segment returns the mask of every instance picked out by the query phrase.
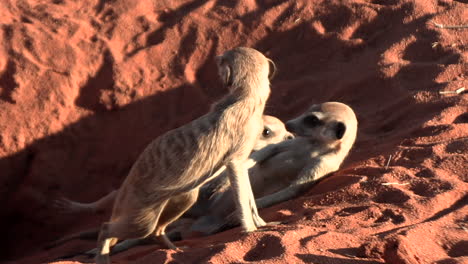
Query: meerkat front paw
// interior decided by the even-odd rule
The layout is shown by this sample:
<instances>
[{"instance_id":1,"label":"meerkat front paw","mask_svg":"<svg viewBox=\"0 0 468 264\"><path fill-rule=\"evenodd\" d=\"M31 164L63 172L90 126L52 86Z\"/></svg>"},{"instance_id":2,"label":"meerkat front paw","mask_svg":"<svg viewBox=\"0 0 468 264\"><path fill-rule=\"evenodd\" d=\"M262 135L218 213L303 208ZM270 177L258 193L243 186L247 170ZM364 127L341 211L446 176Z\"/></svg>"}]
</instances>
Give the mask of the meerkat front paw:
<instances>
[{"instance_id":1,"label":"meerkat front paw","mask_svg":"<svg viewBox=\"0 0 468 264\"><path fill-rule=\"evenodd\" d=\"M254 213L253 218L254 222L256 227L259 228L267 225L267 224L259 215L255 214Z\"/></svg>"}]
</instances>

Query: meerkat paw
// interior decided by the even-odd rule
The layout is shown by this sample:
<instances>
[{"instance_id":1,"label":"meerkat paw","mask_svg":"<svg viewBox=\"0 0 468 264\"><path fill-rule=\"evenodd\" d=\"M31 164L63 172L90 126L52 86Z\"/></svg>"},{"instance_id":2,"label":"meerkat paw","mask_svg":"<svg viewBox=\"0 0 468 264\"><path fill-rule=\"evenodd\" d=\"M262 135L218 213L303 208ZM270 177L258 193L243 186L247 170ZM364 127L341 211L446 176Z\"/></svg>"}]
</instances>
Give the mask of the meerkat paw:
<instances>
[{"instance_id":1,"label":"meerkat paw","mask_svg":"<svg viewBox=\"0 0 468 264\"><path fill-rule=\"evenodd\" d=\"M276 227L276 226L278 222L271 222L267 223L267 225L262 227L257 230L257 232L269 231L273 231L277 230Z\"/></svg>"},{"instance_id":2,"label":"meerkat paw","mask_svg":"<svg viewBox=\"0 0 468 264\"><path fill-rule=\"evenodd\" d=\"M283 223L279 221L274 221L272 222L267 222L265 226L263 226L258 230L267 231L273 230L276 228L274 227Z\"/></svg>"},{"instance_id":3,"label":"meerkat paw","mask_svg":"<svg viewBox=\"0 0 468 264\"><path fill-rule=\"evenodd\" d=\"M283 223L282 222L276 221L272 222L266 222L265 225L259 226L257 230L255 230L255 232L270 231L272 231L276 229L275 226L276 226Z\"/></svg>"},{"instance_id":4,"label":"meerkat paw","mask_svg":"<svg viewBox=\"0 0 468 264\"><path fill-rule=\"evenodd\" d=\"M257 232L272 231L276 230L276 225L282 224L282 222L267 222L266 224L260 227L259 228L252 232Z\"/></svg>"},{"instance_id":5,"label":"meerkat paw","mask_svg":"<svg viewBox=\"0 0 468 264\"><path fill-rule=\"evenodd\" d=\"M271 221L273 222L268 222L267 221L266 226L274 226L279 225L284 223L280 221Z\"/></svg>"},{"instance_id":6,"label":"meerkat paw","mask_svg":"<svg viewBox=\"0 0 468 264\"><path fill-rule=\"evenodd\" d=\"M256 227L259 228L267 225L267 223L257 214L253 214L253 220L255 224Z\"/></svg>"}]
</instances>

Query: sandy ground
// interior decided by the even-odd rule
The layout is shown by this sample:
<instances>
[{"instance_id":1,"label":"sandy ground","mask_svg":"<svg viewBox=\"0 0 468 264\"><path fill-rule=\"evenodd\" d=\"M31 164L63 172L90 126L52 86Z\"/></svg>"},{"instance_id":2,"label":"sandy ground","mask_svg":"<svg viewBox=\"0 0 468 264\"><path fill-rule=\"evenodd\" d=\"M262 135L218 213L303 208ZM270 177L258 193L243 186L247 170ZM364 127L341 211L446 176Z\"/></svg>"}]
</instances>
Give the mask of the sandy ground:
<instances>
[{"instance_id":1,"label":"sandy ground","mask_svg":"<svg viewBox=\"0 0 468 264\"><path fill-rule=\"evenodd\" d=\"M286 222L270 230L244 235L238 228L212 236L178 242L190 248L179 251L160 249L157 245L139 247L113 257L114 263L347 263L432 263L445 264L468 263L468 96L467 92L439 94L468 86L468 29L438 29L432 22L449 25L468 24L468 6L465 0L389 0L215 1L137 1L5 0L0 7L0 187L2 237L0 259L14 263L91 263L87 258L76 258L72 261L54 262L58 256L94 247L96 242L74 241L48 251L41 249L45 244L64 235L95 226L108 218L108 212L96 215L65 215L52 206L52 200L62 196L81 201L92 201L119 186L137 156L152 139L205 113L210 104L224 94L215 74L214 56L237 45L257 48L275 61L279 71L272 83L272 92L266 112L287 121L303 111L310 105L326 101L341 101L354 107L360 123L357 142L341 170L322 181L301 197L260 211L265 220Z\"/></svg>"}]
</instances>

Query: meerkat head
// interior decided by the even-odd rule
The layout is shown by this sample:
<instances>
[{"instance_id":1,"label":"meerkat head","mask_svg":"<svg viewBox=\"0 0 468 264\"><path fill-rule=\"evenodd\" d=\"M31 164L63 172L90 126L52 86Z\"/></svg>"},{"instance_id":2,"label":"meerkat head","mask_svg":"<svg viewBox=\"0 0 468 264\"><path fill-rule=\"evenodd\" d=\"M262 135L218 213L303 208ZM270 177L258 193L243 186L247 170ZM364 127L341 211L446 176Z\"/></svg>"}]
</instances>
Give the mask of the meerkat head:
<instances>
[{"instance_id":1,"label":"meerkat head","mask_svg":"<svg viewBox=\"0 0 468 264\"><path fill-rule=\"evenodd\" d=\"M311 138L329 143L336 142L348 142L352 145L355 139L357 131L357 120L354 112L350 107L345 104L337 102L325 102L327 103L313 105L304 113L300 116L287 122L286 125L287 130L299 136Z\"/></svg>"},{"instance_id":2,"label":"meerkat head","mask_svg":"<svg viewBox=\"0 0 468 264\"><path fill-rule=\"evenodd\" d=\"M276 68L273 62L258 51L254 49L245 47L240 47L226 51L221 55L216 57L216 61L220 78L224 84L228 87L231 92L236 88L243 87L247 84L253 83L269 85L269 81L274 75L276 71ZM270 63L271 65L271 71L270 68Z\"/></svg>"},{"instance_id":3,"label":"meerkat head","mask_svg":"<svg viewBox=\"0 0 468 264\"><path fill-rule=\"evenodd\" d=\"M262 117L264 126L262 132L257 139L256 143L252 151L256 151L270 144L275 144L285 140L288 140L294 138L292 134L286 130L284 123L277 118L272 116L265 115Z\"/></svg>"}]
</instances>

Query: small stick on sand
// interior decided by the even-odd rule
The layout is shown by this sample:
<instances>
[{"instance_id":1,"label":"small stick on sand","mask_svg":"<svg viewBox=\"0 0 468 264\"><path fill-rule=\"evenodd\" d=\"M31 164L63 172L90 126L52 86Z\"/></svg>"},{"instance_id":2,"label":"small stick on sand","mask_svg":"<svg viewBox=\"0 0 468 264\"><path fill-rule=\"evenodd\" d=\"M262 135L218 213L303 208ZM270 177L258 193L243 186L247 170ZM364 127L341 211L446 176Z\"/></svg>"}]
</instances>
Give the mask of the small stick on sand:
<instances>
[{"instance_id":1,"label":"small stick on sand","mask_svg":"<svg viewBox=\"0 0 468 264\"><path fill-rule=\"evenodd\" d=\"M389 155L389 158L386 164L385 169L388 169L388 167L392 158L392 155Z\"/></svg>"},{"instance_id":2,"label":"small stick on sand","mask_svg":"<svg viewBox=\"0 0 468 264\"><path fill-rule=\"evenodd\" d=\"M439 91L439 94L459 94L465 91L465 87L461 87L454 91Z\"/></svg>"},{"instance_id":3,"label":"small stick on sand","mask_svg":"<svg viewBox=\"0 0 468 264\"><path fill-rule=\"evenodd\" d=\"M433 21L432 22L434 25L435 26L442 29L463 29L468 28L468 25L445 25L437 23Z\"/></svg>"},{"instance_id":4,"label":"small stick on sand","mask_svg":"<svg viewBox=\"0 0 468 264\"><path fill-rule=\"evenodd\" d=\"M386 186L391 185L406 185L410 184L408 182L404 183L392 182L388 182L380 184Z\"/></svg>"}]
</instances>

